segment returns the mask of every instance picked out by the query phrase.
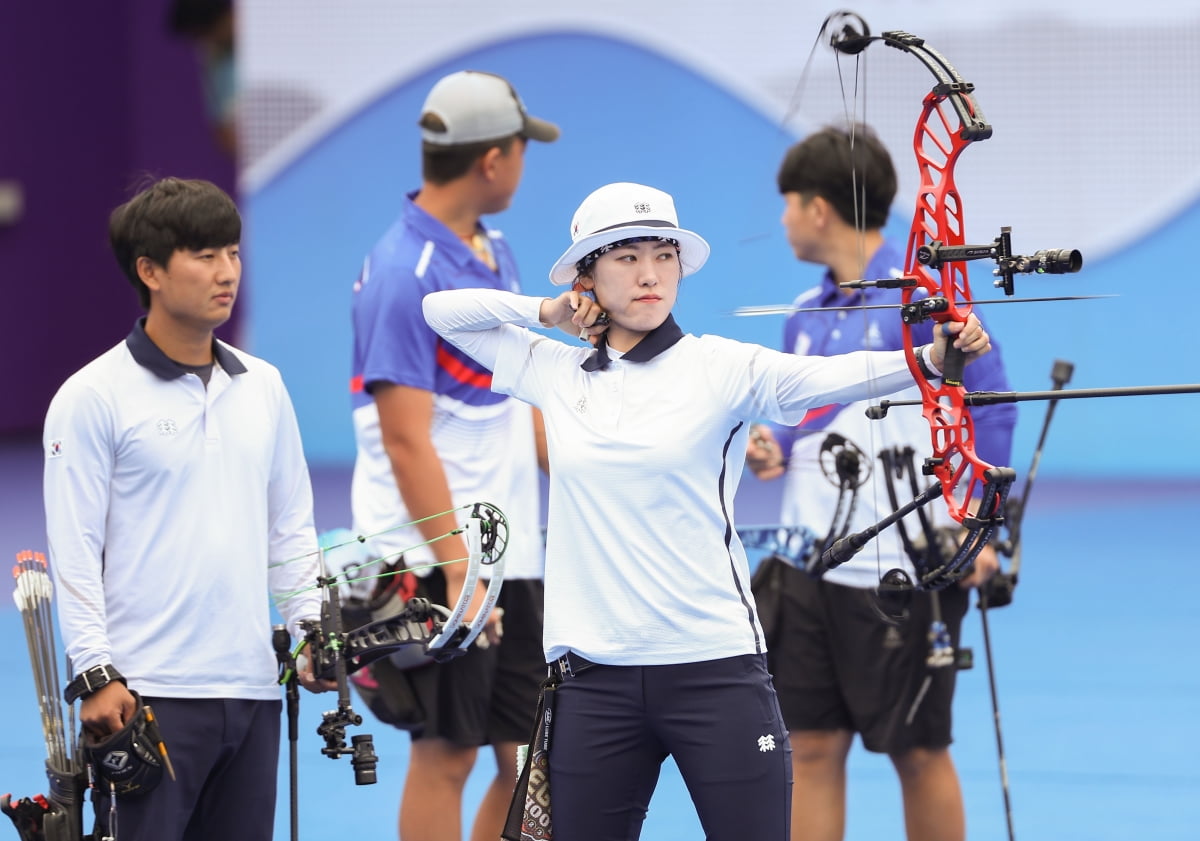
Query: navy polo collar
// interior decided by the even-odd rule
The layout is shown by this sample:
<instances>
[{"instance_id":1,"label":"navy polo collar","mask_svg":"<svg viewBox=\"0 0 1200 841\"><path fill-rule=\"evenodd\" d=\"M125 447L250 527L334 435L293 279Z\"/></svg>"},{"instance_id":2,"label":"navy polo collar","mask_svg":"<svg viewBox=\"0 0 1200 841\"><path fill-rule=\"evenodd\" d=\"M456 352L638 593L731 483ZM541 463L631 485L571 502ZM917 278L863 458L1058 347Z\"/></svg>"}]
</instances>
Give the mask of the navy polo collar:
<instances>
[{"instance_id":1,"label":"navy polo collar","mask_svg":"<svg viewBox=\"0 0 1200 841\"><path fill-rule=\"evenodd\" d=\"M172 380L186 373L177 363L169 358L145 333L145 316L138 318L131 332L126 339L127 346L136 362L162 379ZM213 342L213 353L215 361L231 376L245 373L247 369L240 359L214 337Z\"/></svg>"},{"instance_id":2,"label":"navy polo collar","mask_svg":"<svg viewBox=\"0 0 1200 841\"><path fill-rule=\"evenodd\" d=\"M677 343L685 335L670 313L664 322L646 334L641 341L620 358L632 362L645 362L651 360ZM581 368L588 372L607 369L611 361L608 354L607 333L601 335L594 352L582 363Z\"/></svg>"}]
</instances>

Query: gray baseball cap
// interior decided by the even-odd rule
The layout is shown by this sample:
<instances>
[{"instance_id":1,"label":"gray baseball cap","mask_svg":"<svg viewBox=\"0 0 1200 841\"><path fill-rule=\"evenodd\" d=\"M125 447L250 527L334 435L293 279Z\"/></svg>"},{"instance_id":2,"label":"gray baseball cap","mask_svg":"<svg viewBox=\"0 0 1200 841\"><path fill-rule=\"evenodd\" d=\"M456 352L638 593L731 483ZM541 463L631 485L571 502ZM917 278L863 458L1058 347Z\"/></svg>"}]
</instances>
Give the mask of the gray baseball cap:
<instances>
[{"instance_id":1,"label":"gray baseball cap","mask_svg":"<svg viewBox=\"0 0 1200 841\"><path fill-rule=\"evenodd\" d=\"M453 146L493 140L517 134L532 140L551 142L559 138L560 130L555 124L530 116L516 91L506 79L494 74L477 71L460 71L444 77L435 84L426 98L419 123L425 143L436 146Z\"/></svg>"}]
</instances>

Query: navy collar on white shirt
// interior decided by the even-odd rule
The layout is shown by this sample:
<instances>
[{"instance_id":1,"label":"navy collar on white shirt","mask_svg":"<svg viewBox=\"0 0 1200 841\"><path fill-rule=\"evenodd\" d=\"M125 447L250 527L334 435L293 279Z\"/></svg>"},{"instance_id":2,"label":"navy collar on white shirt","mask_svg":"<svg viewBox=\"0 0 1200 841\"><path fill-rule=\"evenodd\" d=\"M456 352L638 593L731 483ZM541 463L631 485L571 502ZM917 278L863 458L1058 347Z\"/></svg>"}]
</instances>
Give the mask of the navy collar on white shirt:
<instances>
[{"instance_id":1,"label":"navy collar on white shirt","mask_svg":"<svg viewBox=\"0 0 1200 841\"><path fill-rule=\"evenodd\" d=\"M622 355L622 359L632 362L646 362L670 348L682 338L684 334L675 321L673 315L669 314L664 322L646 334L641 341L629 351ZM588 372L607 369L611 361L608 354L607 333L601 335L594 352L582 363L581 368Z\"/></svg>"},{"instance_id":2,"label":"navy collar on white shirt","mask_svg":"<svg viewBox=\"0 0 1200 841\"><path fill-rule=\"evenodd\" d=\"M145 316L138 319L125 341L135 361L162 379L171 380L188 373L165 354L145 333ZM244 373L248 370L239 358L214 338L213 343L213 353L215 361L231 376Z\"/></svg>"}]
</instances>

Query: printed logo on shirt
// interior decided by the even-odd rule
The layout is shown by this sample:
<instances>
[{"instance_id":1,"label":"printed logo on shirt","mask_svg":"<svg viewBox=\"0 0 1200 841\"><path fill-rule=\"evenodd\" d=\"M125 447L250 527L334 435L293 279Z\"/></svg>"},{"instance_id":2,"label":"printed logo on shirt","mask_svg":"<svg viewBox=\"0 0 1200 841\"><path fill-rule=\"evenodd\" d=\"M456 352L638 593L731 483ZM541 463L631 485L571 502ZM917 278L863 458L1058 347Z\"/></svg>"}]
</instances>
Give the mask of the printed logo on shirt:
<instances>
[{"instance_id":1,"label":"printed logo on shirt","mask_svg":"<svg viewBox=\"0 0 1200 841\"><path fill-rule=\"evenodd\" d=\"M63 443L61 439L56 439L49 442L46 454L48 458L55 458L63 456Z\"/></svg>"},{"instance_id":2,"label":"printed logo on shirt","mask_svg":"<svg viewBox=\"0 0 1200 841\"><path fill-rule=\"evenodd\" d=\"M178 431L178 427L174 419L166 418L157 421L156 428L159 434L163 436L174 436Z\"/></svg>"},{"instance_id":3,"label":"printed logo on shirt","mask_svg":"<svg viewBox=\"0 0 1200 841\"><path fill-rule=\"evenodd\" d=\"M889 625L885 633L883 644L883 649L896 649L902 647L904 643L903 638L897 628Z\"/></svg>"},{"instance_id":4,"label":"printed logo on shirt","mask_svg":"<svg viewBox=\"0 0 1200 841\"><path fill-rule=\"evenodd\" d=\"M758 737L757 741L758 749L762 752L768 752L776 749L776 743L773 735L769 734Z\"/></svg>"},{"instance_id":5,"label":"printed logo on shirt","mask_svg":"<svg viewBox=\"0 0 1200 841\"><path fill-rule=\"evenodd\" d=\"M580 397L573 407L577 413L582 415L587 413L587 401L586 397Z\"/></svg>"}]
</instances>

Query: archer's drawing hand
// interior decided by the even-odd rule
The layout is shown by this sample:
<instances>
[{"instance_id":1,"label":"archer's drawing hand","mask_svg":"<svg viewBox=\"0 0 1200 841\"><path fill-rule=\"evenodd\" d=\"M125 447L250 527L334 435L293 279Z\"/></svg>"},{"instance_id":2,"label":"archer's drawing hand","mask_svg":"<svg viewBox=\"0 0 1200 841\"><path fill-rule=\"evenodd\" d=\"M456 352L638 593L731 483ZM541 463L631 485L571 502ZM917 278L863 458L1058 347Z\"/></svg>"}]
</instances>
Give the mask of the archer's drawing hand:
<instances>
[{"instance_id":1,"label":"archer's drawing hand","mask_svg":"<svg viewBox=\"0 0 1200 841\"><path fill-rule=\"evenodd\" d=\"M777 478L785 472L782 450L768 426L756 424L751 427L746 454L746 463L757 478L764 481Z\"/></svg>"},{"instance_id":2,"label":"archer's drawing hand","mask_svg":"<svg viewBox=\"0 0 1200 841\"><path fill-rule=\"evenodd\" d=\"M945 322L934 328L934 341L931 357L932 364L940 370L944 370L945 351L948 343L953 341L953 346L966 354L968 363L991 350L990 337L972 312L966 322Z\"/></svg>"},{"instance_id":3,"label":"archer's drawing hand","mask_svg":"<svg viewBox=\"0 0 1200 841\"><path fill-rule=\"evenodd\" d=\"M82 701L80 709L80 717L83 728L95 738L100 739L118 731L129 721L136 711L136 704L132 694L121 681L112 681Z\"/></svg>"},{"instance_id":4,"label":"archer's drawing hand","mask_svg":"<svg viewBox=\"0 0 1200 841\"><path fill-rule=\"evenodd\" d=\"M608 316L596 301L576 290L570 290L553 299L543 299L539 313L539 321L549 327L556 327L582 340L588 340L594 344L596 338L607 330L609 325Z\"/></svg>"}]
</instances>

